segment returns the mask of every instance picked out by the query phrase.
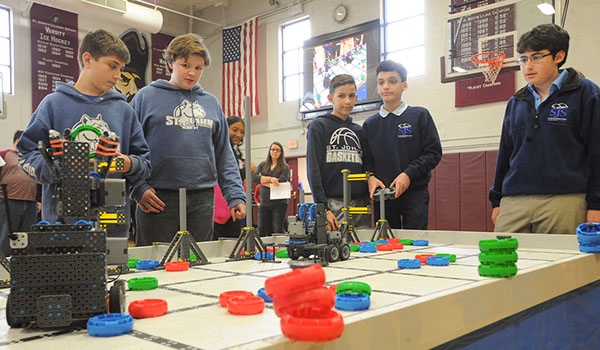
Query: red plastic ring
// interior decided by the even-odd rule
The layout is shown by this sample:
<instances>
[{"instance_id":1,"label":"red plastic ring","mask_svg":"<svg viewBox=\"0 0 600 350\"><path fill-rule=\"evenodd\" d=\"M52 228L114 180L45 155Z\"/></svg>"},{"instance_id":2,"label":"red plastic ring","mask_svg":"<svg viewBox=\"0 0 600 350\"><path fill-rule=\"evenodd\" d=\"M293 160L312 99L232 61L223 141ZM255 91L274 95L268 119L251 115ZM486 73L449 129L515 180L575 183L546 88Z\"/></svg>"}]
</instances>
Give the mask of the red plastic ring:
<instances>
[{"instance_id":1,"label":"red plastic ring","mask_svg":"<svg viewBox=\"0 0 600 350\"><path fill-rule=\"evenodd\" d=\"M378 245L377 246L377 250L380 251L392 251L392 246L388 244L380 244Z\"/></svg>"},{"instance_id":2,"label":"red plastic ring","mask_svg":"<svg viewBox=\"0 0 600 350\"><path fill-rule=\"evenodd\" d=\"M318 288L324 285L326 279L324 271L321 265L316 264L303 268L294 270L290 272L269 278L265 282L265 292L272 298L301 293L305 291Z\"/></svg>"},{"instance_id":3,"label":"red plastic ring","mask_svg":"<svg viewBox=\"0 0 600 350\"><path fill-rule=\"evenodd\" d=\"M391 246L393 250L402 250L404 247L405 246L401 243L390 243L389 245Z\"/></svg>"},{"instance_id":4,"label":"red plastic ring","mask_svg":"<svg viewBox=\"0 0 600 350\"><path fill-rule=\"evenodd\" d=\"M149 318L154 317L161 316L167 313L168 309L168 305L166 300L160 299L145 299L141 300L137 300L130 303L128 309L131 316L135 318Z\"/></svg>"},{"instance_id":5,"label":"red plastic ring","mask_svg":"<svg viewBox=\"0 0 600 350\"><path fill-rule=\"evenodd\" d=\"M335 295L329 287L322 286L318 288L310 290L297 294L281 297L276 297L273 302L273 307L276 315L280 317L285 314L300 308L311 307L317 308L330 309L335 306Z\"/></svg>"},{"instance_id":6,"label":"red plastic ring","mask_svg":"<svg viewBox=\"0 0 600 350\"><path fill-rule=\"evenodd\" d=\"M300 341L321 342L331 341L338 338L342 335L344 328L344 324L342 316L335 311L329 309L309 308L304 308L295 310L290 313L286 314L282 317L280 322L282 331L285 336L291 339Z\"/></svg>"},{"instance_id":7,"label":"red plastic ring","mask_svg":"<svg viewBox=\"0 0 600 350\"><path fill-rule=\"evenodd\" d=\"M219 301L221 306L223 307L227 307L230 300L235 297L244 296L251 296L255 295L253 293L248 291L234 290L235 291L230 291L224 292L219 295Z\"/></svg>"},{"instance_id":8,"label":"red plastic ring","mask_svg":"<svg viewBox=\"0 0 600 350\"><path fill-rule=\"evenodd\" d=\"M436 255L428 254L420 254L422 255L417 255L416 254L415 259L420 260L422 264L426 264L427 262L427 258L435 256Z\"/></svg>"},{"instance_id":9,"label":"red plastic ring","mask_svg":"<svg viewBox=\"0 0 600 350\"><path fill-rule=\"evenodd\" d=\"M167 262L165 265L165 270L171 272L187 271L189 268L189 262L185 261L174 261L172 262Z\"/></svg>"},{"instance_id":10,"label":"red plastic ring","mask_svg":"<svg viewBox=\"0 0 600 350\"><path fill-rule=\"evenodd\" d=\"M265 302L263 298L257 296L251 295L253 296L242 296L234 297L229 300L227 307L229 313L237 315L252 315L262 313L265 307Z\"/></svg>"},{"instance_id":11,"label":"red plastic ring","mask_svg":"<svg viewBox=\"0 0 600 350\"><path fill-rule=\"evenodd\" d=\"M389 238L387 239L389 243L399 243L399 238Z\"/></svg>"}]
</instances>

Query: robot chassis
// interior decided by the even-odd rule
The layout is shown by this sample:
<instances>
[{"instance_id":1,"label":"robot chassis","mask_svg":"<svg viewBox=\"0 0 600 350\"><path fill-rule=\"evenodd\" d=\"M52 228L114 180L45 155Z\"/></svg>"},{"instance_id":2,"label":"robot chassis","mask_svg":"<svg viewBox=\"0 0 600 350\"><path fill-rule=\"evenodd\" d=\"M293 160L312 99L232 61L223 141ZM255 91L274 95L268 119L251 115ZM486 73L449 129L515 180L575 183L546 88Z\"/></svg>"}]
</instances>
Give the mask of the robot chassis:
<instances>
[{"instance_id":1,"label":"robot chassis","mask_svg":"<svg viewBox=\"0 0 600 350\"><path fill-rule=\"evenodd\" d=\"M41 140L37 146L57 183L57 223L40 222L32 226L30 232L16 232L9 235L12 255L8 261L2 256L0 260L10 274L10 293L7 298L6 319L9 326L16 328L34 323L41 328L64 327L80 320L84 321L96 315L108 313L123 313L125 309L125 290L124 281L118 281L107 291L106 232L99 227L99 214L105 206L125 206L125 179L106 178L110 168L123 169L123 159L114 159L119 143L119 137L113 133L103 133L95 127L85 125L72 130L66 129L63 135L53 130L49 130L50 146L48 150ZM77 134L85 130L92 131L100 137L95 154L90 154L88 143L73 141ZM91 156L93 160L93 171L90 172ZM10 214L5 192L6 210Z\"/></svg>"}]
</instances>

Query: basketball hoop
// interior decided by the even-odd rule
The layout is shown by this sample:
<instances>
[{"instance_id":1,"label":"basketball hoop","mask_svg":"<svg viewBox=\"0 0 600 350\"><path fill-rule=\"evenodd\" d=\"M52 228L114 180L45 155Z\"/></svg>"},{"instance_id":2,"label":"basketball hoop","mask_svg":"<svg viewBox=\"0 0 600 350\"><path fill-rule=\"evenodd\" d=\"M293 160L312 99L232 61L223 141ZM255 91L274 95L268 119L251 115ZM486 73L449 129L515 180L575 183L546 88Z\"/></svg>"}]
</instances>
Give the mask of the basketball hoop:
<instances>
[{"instance_id":1,"label":"basketball hoop","mask_svg":"<svg viewBox=\"0 0 600 350\"><path fill-rule=\"evenodd\" d=\"M499 72L504 66L505 53L497 51L491 51L489 52L484 52L475 54L471 56L471 60L477 67L482 69L482 73L485 78L485 82L489 82L493 84L498 76Z\"/></svg>"}]
</instances>

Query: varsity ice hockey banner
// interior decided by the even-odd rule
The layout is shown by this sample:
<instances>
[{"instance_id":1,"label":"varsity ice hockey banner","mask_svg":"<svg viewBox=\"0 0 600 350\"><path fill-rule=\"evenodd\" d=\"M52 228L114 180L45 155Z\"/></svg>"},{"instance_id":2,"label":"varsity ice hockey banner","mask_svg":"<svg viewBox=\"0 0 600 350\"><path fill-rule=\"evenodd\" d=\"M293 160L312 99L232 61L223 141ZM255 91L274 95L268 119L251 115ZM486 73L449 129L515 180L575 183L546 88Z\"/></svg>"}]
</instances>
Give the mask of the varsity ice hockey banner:
<instances>
[{"instance_id":1,"label":"varsity ice hockey banner","mask_svg":"<svg viewBox=\"0 0 600 350\"><path fill-rule=\"evenodd\" d=\"M259 114L257 87L256 49L257 27L257 19L256 17L240 25L234 27L223 29L223 94L222 98L223 110L226 117L234 115L242 116L244 108L243 103L244 96L250 96L251 100L251 106L250 111L252 116Z\"/></svg>"}]
</instances>

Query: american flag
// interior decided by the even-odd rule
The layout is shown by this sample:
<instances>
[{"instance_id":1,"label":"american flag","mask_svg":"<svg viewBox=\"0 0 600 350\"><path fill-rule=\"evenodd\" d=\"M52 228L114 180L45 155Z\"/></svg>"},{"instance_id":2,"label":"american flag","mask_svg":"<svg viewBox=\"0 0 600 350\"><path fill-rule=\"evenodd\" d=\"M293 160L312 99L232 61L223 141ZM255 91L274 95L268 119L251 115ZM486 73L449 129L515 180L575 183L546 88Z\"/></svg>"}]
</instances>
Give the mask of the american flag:
<instances>
[{"instance_id":1,"label":"american flag","mask_svg":"<svg viewBox=\"0 0 600 350\"><path fill-rule=\"evenodd\" d=\"M259 114L257 90L257 74L256 59L257 17L254 18L240 25L223 30L223 95L222 102L225 116L230 116L234 115L243 116L243 96L250 96L251 102L251 106L250 111L252 116Z\"/></svg>"}]
</instances>

